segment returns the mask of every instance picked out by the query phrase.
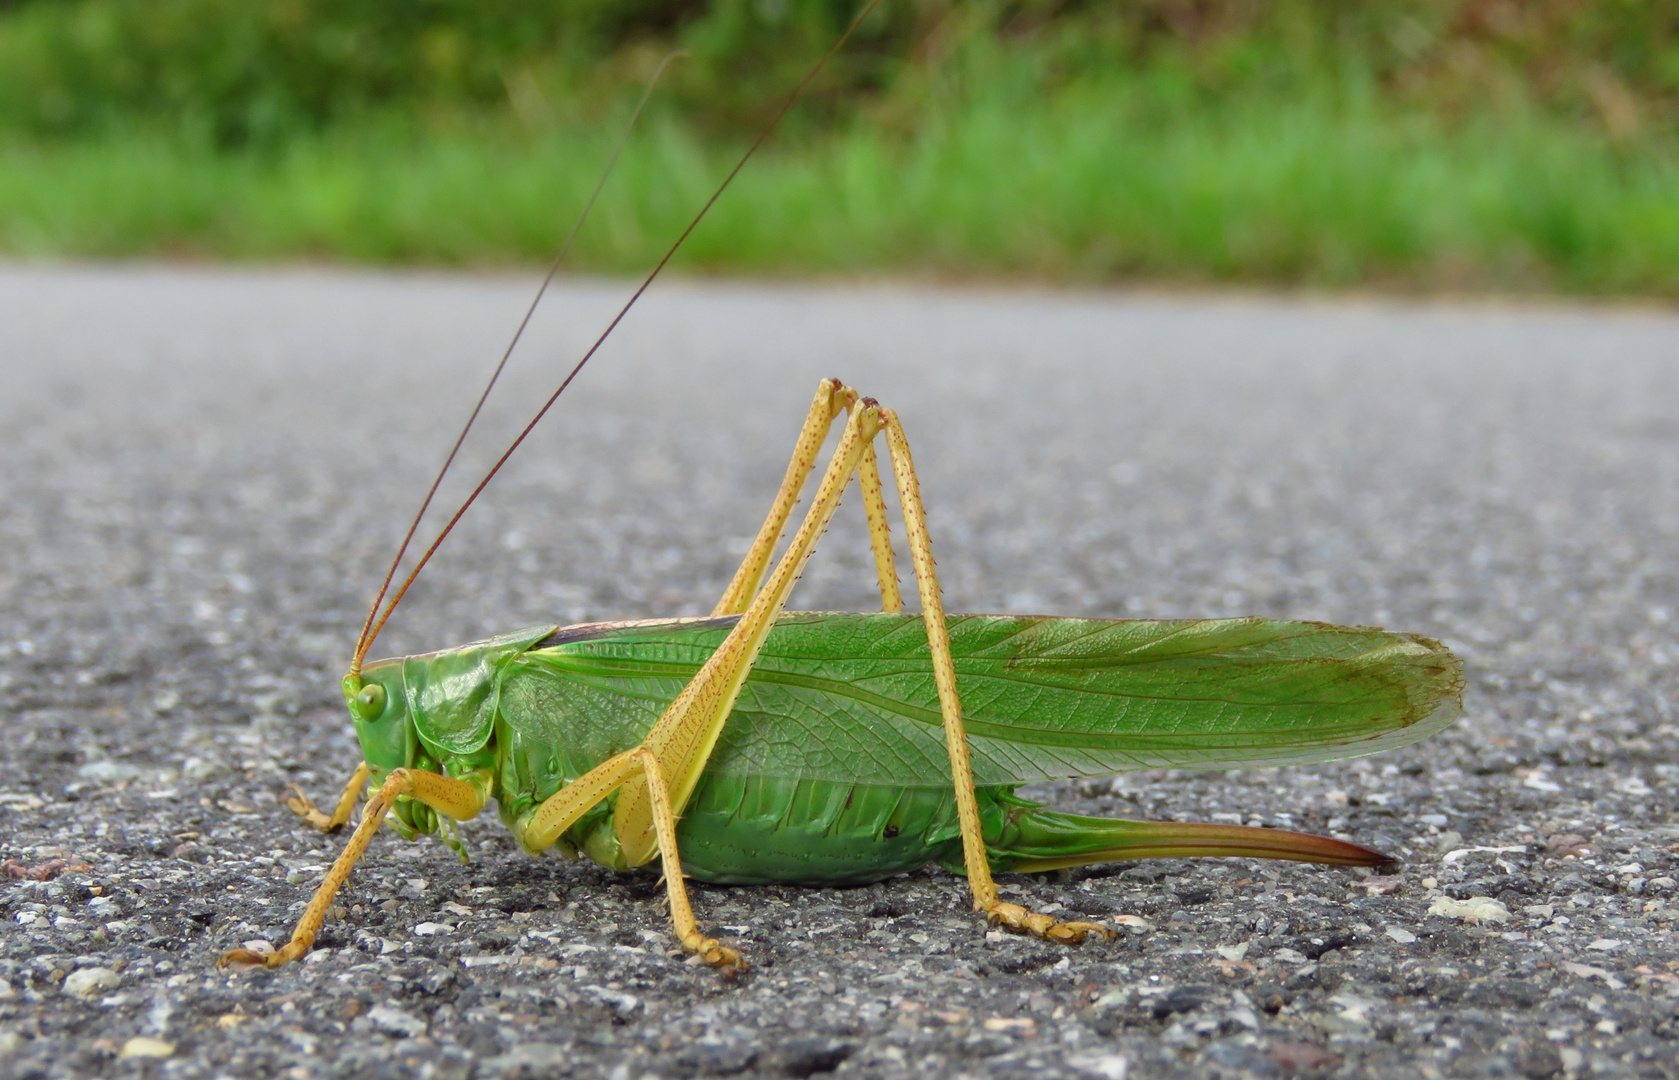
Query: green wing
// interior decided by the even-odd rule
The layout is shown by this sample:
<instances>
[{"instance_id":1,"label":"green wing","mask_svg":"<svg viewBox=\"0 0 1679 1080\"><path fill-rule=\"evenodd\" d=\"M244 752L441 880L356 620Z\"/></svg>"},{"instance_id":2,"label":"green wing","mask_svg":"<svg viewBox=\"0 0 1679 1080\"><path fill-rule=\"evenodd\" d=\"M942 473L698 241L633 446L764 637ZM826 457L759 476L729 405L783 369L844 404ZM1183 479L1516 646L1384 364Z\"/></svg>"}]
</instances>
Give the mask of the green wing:
<instances>
[{"instance_id":1,"label":"green wing","mask_svg":"<svg viewBox=\"0 0 1679 1080\"><path fill-rule=\"evenodd\" d=\"M1183 621L1097 620L1000 616L950 616L949 627L977 783L1001 785L1158 767L1222 768L1307 762L1363 755L1416 741L1450 724L1461 710L1461 662L1436 641L1378 630L1255 618ZM948 784L948 763L923 626L918 615L790 613L778 620L707 767L712 774L921 786ZM503 709L527 717L573 751L602 758L634 744L725 636L733 619L575 627L522 656L503 686Z\"/></svg>"}]
</instances>

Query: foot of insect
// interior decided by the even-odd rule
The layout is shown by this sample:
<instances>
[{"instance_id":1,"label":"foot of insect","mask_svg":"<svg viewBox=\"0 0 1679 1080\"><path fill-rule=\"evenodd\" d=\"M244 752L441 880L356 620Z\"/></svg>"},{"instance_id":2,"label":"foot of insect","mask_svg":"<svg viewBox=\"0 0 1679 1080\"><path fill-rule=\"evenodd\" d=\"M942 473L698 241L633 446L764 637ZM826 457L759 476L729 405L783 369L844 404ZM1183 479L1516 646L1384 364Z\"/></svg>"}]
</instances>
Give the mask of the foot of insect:
<instances>
[{"instance_id":1,"label":"foot of insect","mask_svg":"<svg viewBox=\"0 0 1679 1080\"><path fill-rule=\"evenodd\" d=\"M641 749L634 753L651 804L653 829L665 874L667 897L674 930L684 949L711 966L732 973L746 970L748 965L739 952L700 932L687 892L680 865L675 832L676 822L662 767L652 751Z\"/></svg>"},{"instance_id":2,"label":"foot of insect","mask_svg":"<svg viewBox=\"0 0 1679 1080\"><path fill-rule=\"evenodd\" d=\"M361 822L310 901L287 945L270 952L242 948L229 951L218 960L218 966L238 964L278 967L302 957L311 948L335 896L363 854L397 799L405 794L458 821L474 818L486 803L490 775L483 769L461 780L421 770L397 768L391 774L368 801ZM359 790L358 780L354 780L345 795L353 806L353 792ZM365 780L365 769L358 769L357 778ZM339 809L349 816L342 800Z\"/></svg>"},{"instance_id":3,"label":"foot of insect","mask_svg":"<svg viewBox=\"0 0 1679 1080\"><path fill-rule=\"evenodd\" d=\"M664 881L673 929L683 948L714 967L744 971L748 966L737 951L700 932L682 876L676 836L676 821L663 767L656 753L644 744L608 759L549 798L514 829L522 845L532 852L549 848L589 810L609 795L635 781L649 808L644 830L652 835L646 858L631 863L640 866L659 857L664 869ZM631 799L621 793L615 813L622 816Z\"/></svg>"},{"instance_id":4,"label":"foot of insect","mask_svg":"<svg viewBox=\"0 0 1679 1080\"><path fill-rule=\"evenodd\" d=\"M1104 937L1117 936L1108 928L1090 922L1061 922L1018 905L1000 902L992 879L974 792L972 771L955 672L925 514L909 446L895 413L883 408L879 413L905 522L905 527L922 607L954 786L967 877L976 909L985 912L989 923L1064 944L1078 943L1093 934Z\"/></svg>"},{"instance_id":5,"label":"foot of insect","mask_svg":"<svg viewBox=\"0 0 1679 1080\"><path fill-rule=\"evenodd\" d=\"M984 908L989 924L1063 944L1076 944L1093 935L1108 941L1118 936L1114 931L1100 924L1080 921L1062 922L1044 914L1033 912L1019 905L994 901L989 907Z\"/></svg>"},{"instance_id":6,"label":"foot of insect","mask_svg":"<svg viewBox=\"0 0 1679 1080\"><path fill-rule=\"evenodd\" d=\"M880 432L882 414L876 402L862 401L835 380L822 381L776 505L715 613L741 613L733 629L667 708L639 746L602 763L546 800L524 827L521 843L532 852L547 848L613 791L620 792L611 820L621 853L628 865L646 865L656 857L662 860L674 929L683 946L714 966L738 969L745 966L737 952L700 933L687 898L678 855L675 814L692 793L764 643L873 438ZM803 521L762 587L757 582L833 420L847 414L845 426ZM882 571L883 599L887 599L885 580L896 576ZM737 594L752 593L751 601L741 606Z\"/></svg>"},{"instance_id":7,"label":"foot of insect","mask_svg":"<svg viewBox=\"0 0 1679 1080\"><path fill-rule=\"evenodd\" d=\"M297 784L289 787L285 805L300 817L311 827L323 832L335 832L348 822L369 775L368 765L364 762L359 764L349 780L333 813L329 815L321 812Z\"/></svg>"},{"instance_id":8,"label":"foot of insect","mask_svg":"<svg viewBox=\"0 0 1679 1080\"><path fill-rule=\"evenodd\" d=\"M701 932L692 911L684 884L679 880L673 888L667 876L661 876L667 890L667 901L673 922L673 929L683 949L697 960L729 974L734 974L748 970L750 966L740 952Z\"/></svg>"},{"instance_id":9,"label":"foot of insect","mask_svg":"<svg viewBox=\"0 0 1679 1080\"><path fill-rule=\"evenodd\" d=\"M707 937L695 931L681 937L681 942L684 949L710 966L730 971L745 971L750 967L738 951L722 944L717 939Z\"/></svg>"}]
</instances>

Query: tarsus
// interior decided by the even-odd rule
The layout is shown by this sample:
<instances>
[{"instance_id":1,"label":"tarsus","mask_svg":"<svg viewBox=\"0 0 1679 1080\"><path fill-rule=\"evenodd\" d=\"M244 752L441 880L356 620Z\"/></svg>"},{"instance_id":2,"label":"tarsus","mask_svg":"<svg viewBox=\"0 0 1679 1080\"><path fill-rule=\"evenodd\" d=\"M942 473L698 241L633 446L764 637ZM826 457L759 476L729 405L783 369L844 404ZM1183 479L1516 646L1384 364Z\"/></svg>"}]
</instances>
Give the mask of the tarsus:
<instances>
[{"instance_id":1,"label":"tarsus","mask_svg":"<svg viewBox=\"0 0 1679 1080\"><path fill-rule=\"evenodd\" d=\"M380 612L392 580L427 508L508 358L505 354L444 464L405 537L366 619L351 665L351 675L359 674L367 651L425 566L473 503L530 434L666 266L748 162L773 133L820 72L882 0L870 0L838 38L808 72L697 213L551 395L481 479L419 559L417 563ZM558 266L558 257L513 340L515 344ZM612 159L614 164L623 145L622 140Z\"/></svg>"}]
</instances>

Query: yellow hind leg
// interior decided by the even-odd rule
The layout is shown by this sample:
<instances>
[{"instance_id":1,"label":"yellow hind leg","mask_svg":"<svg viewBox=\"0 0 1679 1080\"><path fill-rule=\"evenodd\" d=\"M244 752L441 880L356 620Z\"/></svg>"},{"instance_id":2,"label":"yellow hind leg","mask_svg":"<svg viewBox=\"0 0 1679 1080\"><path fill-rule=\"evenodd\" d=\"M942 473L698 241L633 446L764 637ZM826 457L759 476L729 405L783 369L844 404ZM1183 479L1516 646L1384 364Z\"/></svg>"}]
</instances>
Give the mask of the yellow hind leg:
<instances>
[{"instance_id":1,"label":"yellow hind leg","mask_svg":"<svg viewBox=\"0 0 1679 1080\"><path fill-rule=\"evenodd\" d=\"M800 494L816 464L823 443L837 418L855 408L859 394L836 379L821 380L771 509L732 580L712 610L714 616L742 614L756 592ZM903 607L895 565L882 491L882 482L872 439L865 443L857 468L884 611L899 612Z\"/></svg>"},{"instance_id":2,"label":"yellow hind leg","mask_svg":"<svg viewBox=\"0 0 1679 1080\"><path fill-rule=\"evenodd\" d=\"M955 671L926 520L910 450L897 417L891 410L881 409L881 420L903 512L914 572L919 589L950 762L964 852L964 863L975 908L984 912L991 922L1058 942L1073 944L1089 935L1116 936L1110 929L1090 922L1063 922L1000 900L991 873L979 817Z\"/></svg>"},{"instance_id":3,"label":"yellow hind leg","mask_svg":"<svg viewBox=\"0 0 1679 1080\"><path fill-rule=\"evenodd\" d=\"M676 933L684 946L718 967L742 967L739 955L698 932L683 885L675 835L675 817L693 791L761 649L805 565L837 509L842 493L861 463L866 446L879 430L879 409L871 403L853 405L844 430L803 521L766 583L758 590L727 637L655 723L642 744L597 766L544 802L521 826L520 840L529 851L550 847L590 809L619 790L612 823L620 849L628 865L643 865L657 857L662 859ZM781 529L772 518L760 535L766 550ZM756 578L751 555L742 570L745 581ZM811 418L825 424L820 393ZM796 459L789 478L803 468ZM833 383L823 383L834 394Z\"/></svg>"}]
</instances>

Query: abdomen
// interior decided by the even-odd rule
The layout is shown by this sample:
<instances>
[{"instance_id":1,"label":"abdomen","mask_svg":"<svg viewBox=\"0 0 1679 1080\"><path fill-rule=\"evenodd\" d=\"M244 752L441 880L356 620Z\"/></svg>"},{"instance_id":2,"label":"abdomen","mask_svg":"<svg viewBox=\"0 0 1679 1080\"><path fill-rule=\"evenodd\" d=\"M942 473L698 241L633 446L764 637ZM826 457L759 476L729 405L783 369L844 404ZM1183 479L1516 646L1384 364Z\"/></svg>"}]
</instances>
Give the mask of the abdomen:
<instances>
[{"instance_id":1,"label":"abdomen","mask_svg":"<svg viewBox=\"0 0 1679 1080\"><path fill-rule=\"evenodd\" d=\"M708 775L701 780L678 824L678 840L684 872L702 881L736 884L780 883L837 886L864 885L915 869L961 849L953 792L947 788L899 788L820 781L797 781ZM982 792L982 807L996 807Z\"/></svg>"}]
</instances>

